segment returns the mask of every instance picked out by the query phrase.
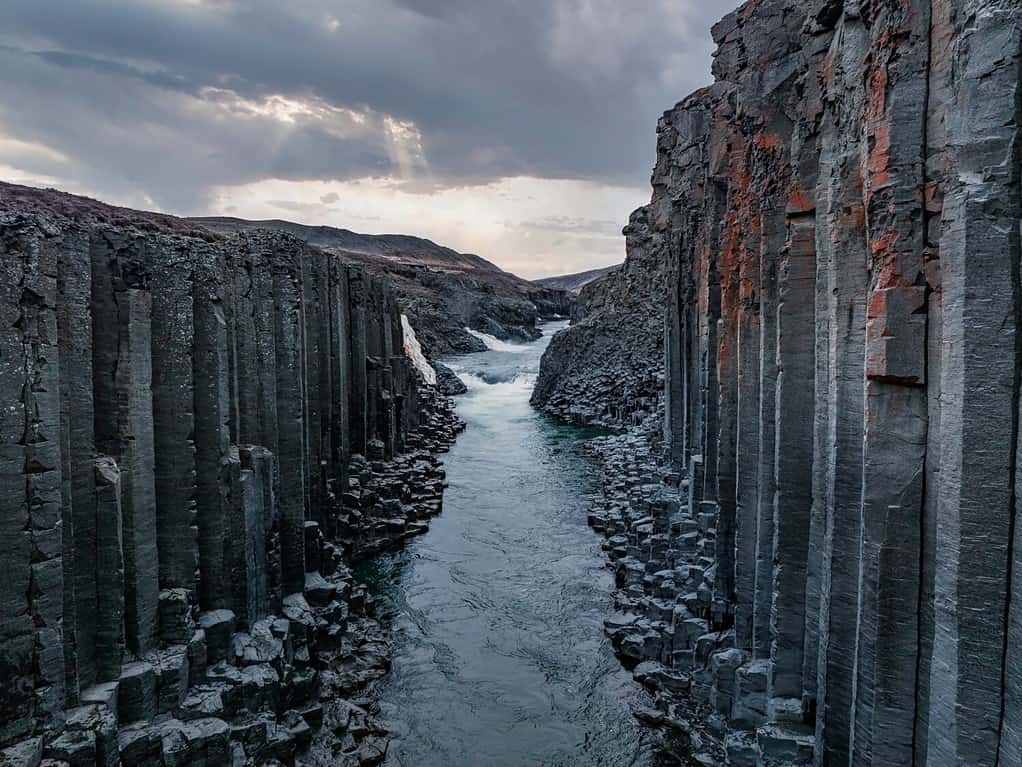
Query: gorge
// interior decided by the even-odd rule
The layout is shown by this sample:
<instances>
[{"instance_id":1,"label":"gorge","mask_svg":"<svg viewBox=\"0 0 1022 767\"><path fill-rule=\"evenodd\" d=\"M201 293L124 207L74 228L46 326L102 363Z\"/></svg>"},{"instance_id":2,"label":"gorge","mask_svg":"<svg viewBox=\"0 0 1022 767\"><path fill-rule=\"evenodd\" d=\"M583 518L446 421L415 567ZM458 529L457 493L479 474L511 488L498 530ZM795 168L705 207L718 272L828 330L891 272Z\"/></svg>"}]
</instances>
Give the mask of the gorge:
<instances>
[{"instance_id":1,"label":"gorge","mask_svg":"<svg viewBox=\"0 0 1022 767\"><path fill-rule=\"evenodd\" d=\"M287 235L264 231L224 238L174 218L114 208L60 193L3 185L0 189L4 329L0 350L3 451L3 583L0 587L0 740L4 765L184 765L294 762L296 749L328 763L375 763L384 755L384 730L351 700L386 668L385 637L363 589L353 584L350 567L360 559L427 530L429 519L441 511L444 474L437 458L461 426L444 399L422 381L409 360L393 286Z\"/></svg>"},{"instance_id":2,"label":"gorge","mask_svg":"<svg viewBox=\"0 0 1022 767\"><path fill-rule=\"evenodd\" d=\"M365 239L346 230L237 219L186 219L127 210L52 191L0 183L0 539L0 765L643 765L1004 767L1022 763L1022 529L1018 524L1022 348L1022 5L1016 0L749 0L714 26L714 81L665 112L658 125L651 200L627 221L622 266L530 284L483 261L416 238Z\"/></svg>"},{"instance_id":3,"label":"gorge","mask_svg":"<svg viewBox=\"0 0 1022 767\"><path fill-rule=\"evenodd\" d=\"M394 666L380 688L381 715L395 725L396 738L390 745L390 763L440 767L453 764L650 764L658 750L656 742L631 715L629 703L647 704L602 637L602 622L611 610L612 576L607 572L598 539L586 526L586 499L596 488L596 478L580 446L594 431L561 426L530 409L528 399L544 347L560 324L545 327L541 341L456 358L450 362L468 383L468 392L458 399L457 411L469 426L444 461L450 484L444 499L444 515L436 520L427 536L373 561L370 584L395 610Z\"/></svg>"}]
</instances>

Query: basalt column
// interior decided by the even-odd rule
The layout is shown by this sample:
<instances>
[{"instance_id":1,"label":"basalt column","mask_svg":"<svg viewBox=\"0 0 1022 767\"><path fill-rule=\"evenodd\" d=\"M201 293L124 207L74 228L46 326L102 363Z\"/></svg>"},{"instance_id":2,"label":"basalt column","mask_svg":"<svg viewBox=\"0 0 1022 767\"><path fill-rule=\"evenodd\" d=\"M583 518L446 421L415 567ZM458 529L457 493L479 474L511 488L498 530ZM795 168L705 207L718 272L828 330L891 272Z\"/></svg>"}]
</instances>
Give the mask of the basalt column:
<instances>
[{"instance_id":1,"label":"basalt column","mask_svg":"<svg viewBox=\"0 0 1022 767\"><path fill-rule=\"evenodd\" d=\"M315 713L323 647L335 651L345 630L347 569L338 565L350 538L338 536L343 511L346 537L380 532L361 512L383 506L369 487L361 495L346 483L347 461L372 433L376 461L401 452L420 406L417 374L404 358L401 321L392 287L288 235L260 231L225 239L168 217L116 209L59 193L0 184L0 523L5 577L0 585L0 752L1 763L142 764L219 759L232 739L255 761L293 751L310 726L298 712ZM404 504L392 516L379 546L426 527ZM259 726L231 735L243 707ZM426 487L415 500L439 510L434 491ZM438 472L419 469L411 483L434 481ZM365 376L370 351L376 367L371 390ZM342 494L356 502L343 510L332 500ZM408 477L398 465L394 485Z\"/></svg>"},{"instance_id":2,"label":"basalt column","mask_svg":"<svg viewBox=\"0 0 1022 767\"><path fill-rule=\"evenodd\" d=\"M274 279L275 323L274 327L276 374L278 452L277 461L281 491L279 499L281 520L282 580L285 595L303 590L305 578L305 515L307 495L306 480L307 447L305 421L304 309L302 299L302 261L295 253L285 253L275 258L273 275Z\"/></svg>"},{"instance_id":3,"label":"basalt column","mask_svg":"<svg viewBox=\"0 0 1022 767\"><path fill-rule=\"evenodd\" d=\"M331 443L334 451L333 460L340 466L345 467L350 456L351 406L348 395L352 387L352 374L351 311L349 289L349 270L334 261L331 266L330 292L332 353L331 364L333 371L331 378L332 428Z\"/></svg>"},{"instance_id":4,"label":"basalt column","mask_svg":"<svg viewBox=\"0 0 1022 767\"><path fill-rule=\"evenodd\" d=\"M824 87L825 110L822 120L818 198L818 272L827 300L824 314L817 317L816 332L825 336L828 366L823 380L816 383L817 391L826 392L826 431L815 445L814 462L825 475L822 496L814 506L818 547L812 550L810 572L818 571L820 595L818 633L807 631L809 642L816 640L819 672L816 683L806 683L807 688L816 690L816 696L806 698L817 707L817 733L823 744L825 763L845 763L849 757L853 715L855 643L858 616L859 542L861 523L866 291L867 287L865 221L856 115L865 105L860 66L867 49L867 31L859 15L846 14L827 54L825 70L832 72Z\"/></svg>"},{"instance_id":5,"label":"basalt column","mask_svg":"<svg viewBox=\"0 0 1022 767\"><path fill-rule=\"evenodd\" d=\"M941 371L941 446L935 546L934 633L931 672L927 764L1007 765L1019 758L1019 668L1016 657L1021 645L1018 592L1017 449L1019 386L1019 306L1020 134L1022 62L1022 10L1016 2L964 2L953 17L953 57L947 130L950 169L944 201L940 256L943 291Z\"/></svg>"},{"instance_id":6,"label":"basalt column","mask_svg":"<svg viewBox=\"0 0 1022 767\"><path fill-rule=\"evenodd\" d=\"M685 378L685 354L683 350L686 332L683 315L681 308L680 285L677 279L677 267L673 264L674 283L668 288L668 309L665 315L665 411L664 434L665 441L669 448L670 461L675 470L681 471L686 464L685 415L687 408Z\"/></svg>"},{"instance_id":7,"label":"basalt column","mask_svg":"<svg viewBox=\"0 0 1022 767\"><path fill-rule=\"evenodd\" d=\"M925 241L924 182L930 21L929 0L917 0L897 7L877 5L871 18L871 56L867 78L865 190L870 278L867 306L866 387L861 549L855 730L852 758L858 764L911 763L913 752L919 617L920 535L923 504L927 423L926 380L927 287L924 260Z\"/></svg>"},{"instance_id":8,"label":"basalt column","mask_svg":"<svg viewBox=\"0 0 1022 767\"><path fill-rule=\"evenodd\" d=\"M777 265L775 255L783 248L786 229L783 213L774 204L763 211L763 234L758 255L761 299L760 324L760 355L758 363L760 390L757 430L758 455L755 512L755 558L752 639L752 651L757 658L769 658L771 641L770 617L773 598L775 471L776 390L777 386L777 313L768 309L777 303ZM775 152L760 153L762 171L756 176L768 179L776 178L778 171Z\"/></svg>"},{"instance_id":9,"label":"basalt column","mask_svg":"<svg viewBox=\"0 0 1022 767\"><path fill-rule=\"evenodd\" d=\"M64 594L63 630L66 704L71 705L78 703L79 681L79 602L92 593L91 602L81 609L94 610L95 597L88 566L76 567L75 530L80 523L95 536L93 511L91 462L95 449L92 381L92 363L91 260L89 256L89 233L84 228L76 227L47 242L57 253L57 320L60 379L62 480L62 538ZM94 562L90 549L81 553L86 562ZM91 644L87 655L91 659Z\"/></svg>"},{"instance_id":10,"label":"basalt column","mask_svg":"<svg viewBox=\"0 0 1022 767\"><path fill-rule=\"evenodd\" d=\"M392 288L388 286L388 362L392 372L390 382L392 409L391 417L392 445L392 454L402 453L405 449L405 439L410 427L409 408L415 405L407 401L411 393L408 383L414 380L411 370L410 361L404 352L404 332L401 319L401 313L396 295Z\"/></svg>"},{"instance_id":11,"label":"basalt column","mask_svg":"<svg viewBox=\"0 0 1022 767\"><path fill-rule=\"evenodd\" d=\"M811 483L807 481L812 459L812 417L813 389L806 384L812 379L815 367L814 347L805 340L812 337L815 315L813 298L815 289L815 229L812 209L789 211L788 242L779 259L776 313L776 356L777 374L775 410L776 453L774 475L775 499L772 524L773 540L773 594L771 614L771 670L767 694L773 718L800 718L801 707L808 543L812 500ZM779 706L786 706L786 714L779 714Z\"/></svg>"},{"instance_id":12,"label":"basalt column","mask_svg":"<svg viewBox=\"0 0 1022 767\"><path fill-rule=\"evenodd\" d=\"M735 623L737 644L744 650L752 651L757 558L757 503L758 497L761 333L759 254L762 216L749 197L743 203L742 218L745 222L738 252L737 365L737 384L738 394L736 440L735 577L736 603Z\"/></svg>"},{"instance_id":13,"label":"basalt column","mask_svg":"<svg viewBox=\"0 0 1022 767\"><path fill-rule=\"evenodd\" d=\"M230 434L228 338L224 301L225 267L222 257L214 251L197 253L193 297L194 337L193 376L194 390L196 478L200 579L199 602L204 610L225 609L231 605L225 558L228 544L226 523L232 502L231 495L239 468L238 459L230 450Z\"/></svg>"},{"instance_id":14,"label":"basalt column","mask_svg":"<svg viewBox=\"0 0 1022 767\"><path fill-rule=\"evenodd\" d=\"M125 633L128 647L140 657L155 647L157 634L158 562L156 527L155 451L152 388L152 303L148 267L151 256L145 245L114 232L95 232L91 247L93 331L93 388L95 407L95 441L98 452L116 460L120 477L125 595Z\"/></svg>"},{"instance_id":15,"label":"basalt column","mask_svg":"<svg viewBox=\"0 0 1022 767\"><path fill-rule=\"evenodd\" d=\"M192 354L195 342L193 303L193 266L186 242L167 238L162 248L154 251L152 283L152 345L157 533L159 555L159 581L162 589L183 589L195 595L198 561L195 495L194 394Z\"/></svg>"},{"instance_id":16,"label":"basalt column","mask_svg":"<svg viewBox=\"0 0 1022 767\"><path fill-rule=\"evenodd\" d=\"M279 610L282 597L282 578L280 540L281 520L276 500L278 485L275 457L278 451L277 359L275 330L274 267L278 244L272 237L249 236L242 239L233 256L233 363L236 379L238 425L236 443L240 446L242 510L237 522L245 526L243 537L255 534L247 522L251 506L260 502L253 496L256 487L262 490L262 520L254 522L264 540L263 547L252 543L232 554L232 571L235 584L235 612L244 620L253 618L238 609L243 604L258 617L267 612ZM241 583L247 578L256 579L249 587ZM245 567L244 573L239 575L238 567Z\"/></svg>"},{"instance_id":17,"label":"basalt column","mask_svg":"<svg viewBox=\"0 0 1022 767\"><path fill-rule=\"evenodd\" d=\"M330 295L329 266L327 257L310 257L307 261L304 281L305 331L306 354L305 359L305 375L308 403L306 430L309 448L308 461L308 478L310 519L322 525L326 524L329 507L329 485L331 478L331 421L332 411L330 401L332 369L330 343Z\"/></svg>"},{"instance_id":18,"label":"basalt column","mask_svg":"<svg viewBox=\"0 0 1022 767\"><path fill-rule=\"evenodd\" d=\"M351 345L351 388L349 397L350 407L350 441L352 454L365 454L367 445L368 406L367 383L367 319L368 277L361 269L353 268L349 270L349 295L348 304L350 313Z\"/></svg>"}]
</instances>

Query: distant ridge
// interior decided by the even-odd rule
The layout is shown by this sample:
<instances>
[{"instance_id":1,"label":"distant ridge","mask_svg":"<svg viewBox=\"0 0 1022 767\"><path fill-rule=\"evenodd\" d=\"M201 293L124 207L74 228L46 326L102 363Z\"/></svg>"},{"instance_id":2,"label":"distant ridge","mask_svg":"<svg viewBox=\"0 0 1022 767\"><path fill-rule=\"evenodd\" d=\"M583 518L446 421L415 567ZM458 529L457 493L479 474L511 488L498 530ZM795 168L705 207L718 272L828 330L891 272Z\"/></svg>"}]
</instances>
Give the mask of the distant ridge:
<instances>
[{"instance_id":1,"label":"distant ridge","mask_svg":"<svg viewBox=\"0 0 1022 767\"><path fill-rule=\"evenodd\" d=\"M577 295L583 287L621 268L621 264L610 266L573 274L538 279L533 282L546 288L564 290Z\"/></svg>"},{"instance_id":2,"label":"distant ridge","mask_svg":"<svg viewBox=\"0 0 1022 767\"><path fill-rule=\"evenodd\" d=\"M251 220L232 217L194 217L188 219L206 228L223 233L260 229L268 229L288 232L313 245L330 251L342 251L350 254L384 258L404 263L414 263L454 271L484 271L515 277L480 256L461 253L427 239L413 236L396 234L370 235L357 233L347 229L317 225L308 225L279 219Z\"/></svg>"}]
</instances>

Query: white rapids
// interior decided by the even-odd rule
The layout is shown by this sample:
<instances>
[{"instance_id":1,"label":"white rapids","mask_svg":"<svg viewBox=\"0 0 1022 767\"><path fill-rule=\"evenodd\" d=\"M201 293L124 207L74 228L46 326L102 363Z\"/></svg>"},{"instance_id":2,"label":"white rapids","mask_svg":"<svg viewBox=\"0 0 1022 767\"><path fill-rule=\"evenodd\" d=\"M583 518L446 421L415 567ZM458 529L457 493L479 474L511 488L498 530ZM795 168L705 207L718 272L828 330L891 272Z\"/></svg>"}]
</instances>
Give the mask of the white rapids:
<instances>
[{"instance_id":1,"label":"white rapids","mask_svg":"<svg viewBox=\"0 0 1022 767\"><path fill-rule=\"evenodd\" d=\"M515 353L524 353L529 351L530 347L526 345L516 345L499 339L492 335L485 333L466 327L466 332L482 341L489 351L493 351Z\"/></svg>"}]
</instances>

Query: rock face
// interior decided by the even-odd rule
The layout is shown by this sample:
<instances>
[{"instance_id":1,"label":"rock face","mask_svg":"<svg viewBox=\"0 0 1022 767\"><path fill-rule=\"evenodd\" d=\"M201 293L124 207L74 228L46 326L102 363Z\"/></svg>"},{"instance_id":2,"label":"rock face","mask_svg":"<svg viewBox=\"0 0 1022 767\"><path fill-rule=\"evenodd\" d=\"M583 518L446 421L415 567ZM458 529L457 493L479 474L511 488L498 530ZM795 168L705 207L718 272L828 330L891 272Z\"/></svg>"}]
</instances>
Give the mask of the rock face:
<instances>
[{"instance_id":1,"label":"rock face","mask_svg":"<svg viewBox=\"0 0 1022 767\"><path fill-rule=\"evenodd\" d=\"M656 410L663 391L663 345L668 266L665 237L650 227L649 208L645 207L634 212L624 234L626 238L627 256L625 263L608 274L582 287L572 313L572 325L554 336L542 359L540 371L532 398L533 405L554 416L573 423L624 426L640 421L644 415Z\"/></svg>"},{"instance_id":2,"label":"rock face","mask_svg":"<svg viewBox=\"0 0 1022 767\"><path fill-rule=\"evenodd\" d=\"M361 266L371 273L386 276L396 288L399 303L414 325L425 352L431 359L445 355L484 351L482 342L465 331L467 327L503 340L534 340L540 337L537 320L569 315L573 301L570 295L558 287L531 283L505 271L477 255L460 253L425 239L402 235L364 235L333 227L304 225L280 220L250 221L234 218L197 218L191 220L205 228L222 233L233 233L261 229L285 232L338 257L346 264Z\"/></svg>"},{"instance_id":3,"label":"rock face","mask_svg":"<svg viewBox=\"0 0 1022 767\"><path fill-rule=\"evenodd\" d=\"M0 586L0 763L37 764L43 756L77 765L249 763L292 758L326 722L340 763L356 763L369 729L338 731L336 702L379 674L379 630L347 567L356 559L424 531L441 506L443 473L435 453L446 450L458 425L443 398L419 379L405 353L395 290L386 282L281 232L252 232L224 239L172 218L118 209L57 193L0 184L0 472L4 578Z\"/></svg>"},{"instance_id":4,"label":"rock face","mask_svg":"<svg viewBox=\"0 0 1022 767\"><path fill-rule=\"evenodd\" d=\"M678 504L635 491L635 479L610 492L600 522L612 535L642 627L620 636L632 657L693 674L693 691L732 723L726 746L731 764L996 765L1022 760L1022 673L1014 658L1022 648L1017 511L1022 283L1019 279L1022 153L1022 6L1015 0L755 0L716 25L715 82L666 113L660 123L649 223L672 274L667 302L664 471L648 483L673 489ZM576 364L562 343L561 369ZM625 480L645 470L624 465Z\"/></svg>"}]
</instances>

